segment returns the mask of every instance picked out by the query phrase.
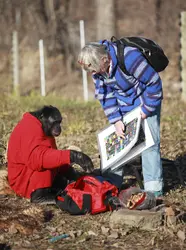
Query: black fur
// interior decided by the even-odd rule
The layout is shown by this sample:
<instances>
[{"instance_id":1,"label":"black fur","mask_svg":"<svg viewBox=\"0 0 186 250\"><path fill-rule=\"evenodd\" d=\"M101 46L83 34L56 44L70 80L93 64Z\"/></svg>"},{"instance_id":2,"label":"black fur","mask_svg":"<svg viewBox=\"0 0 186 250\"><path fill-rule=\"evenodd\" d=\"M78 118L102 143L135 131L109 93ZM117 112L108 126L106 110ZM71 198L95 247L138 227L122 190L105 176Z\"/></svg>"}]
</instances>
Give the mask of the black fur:
<instances>
[{"instance_id":1,"label":"black fur","mask_svg":"<svg viewBox=\"0 0 186 250\"><path fill-rule=\"evenodd\" d=\"M60 112L56 107L49 105L51 106L45 106L40 109L36 110L37 111L30 112L30 114L37 118L42 124L42 127L44 132L46 136L59 136L61 132L61 127L62 117Z\"/></svg>"}]
</instances>

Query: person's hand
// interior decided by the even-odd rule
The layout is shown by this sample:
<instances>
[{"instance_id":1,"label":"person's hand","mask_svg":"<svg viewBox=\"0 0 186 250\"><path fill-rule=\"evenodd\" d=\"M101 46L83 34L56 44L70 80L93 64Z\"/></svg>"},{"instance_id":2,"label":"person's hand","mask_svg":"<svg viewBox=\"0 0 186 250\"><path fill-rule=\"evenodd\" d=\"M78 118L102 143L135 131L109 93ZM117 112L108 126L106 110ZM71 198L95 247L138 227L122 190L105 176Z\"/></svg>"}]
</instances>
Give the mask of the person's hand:
<instances>
[{"instance_id":1,"label":"person's hand","mask_svg":"<svg viewBox=\"0 0 186 250\"><path fill-rule=\"evenodd\" d=\"M146 119L147 117L147 116L141 109L141 117L142 119Z\"/></svg>"},{"instance_id":2,"label":"person's hand","mask_svg":"<svg viewBox=\"0 0 186 250\"><path fill-rule=\"evenodd\" d=\"M84 171L88 173L91 173L94 169L94 167L91 159L90 158L90 157L83 153L78 151L72 150L70 150L70 162L71 164L75 163L81 166Z\"/></svg>"},{"instance_id":3,"label":"person's hand","mask_svg":"<svg viewBox=\"0 0 186 250\"><path fill-rule=\"evenodd\" d=\"M123 138L124 140L124 133L125 127L124 123L120 120L121 121L118 121L114 124L116 131L117 136L119 136Z\"/></svg>"}]
</instances>

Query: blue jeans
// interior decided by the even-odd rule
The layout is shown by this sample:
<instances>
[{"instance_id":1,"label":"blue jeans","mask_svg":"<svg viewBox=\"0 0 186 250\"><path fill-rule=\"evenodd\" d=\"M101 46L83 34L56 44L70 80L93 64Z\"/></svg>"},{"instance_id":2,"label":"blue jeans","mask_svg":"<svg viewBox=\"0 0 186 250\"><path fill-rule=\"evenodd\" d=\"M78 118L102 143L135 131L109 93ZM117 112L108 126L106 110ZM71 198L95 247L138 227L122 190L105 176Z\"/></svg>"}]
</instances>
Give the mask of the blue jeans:
<instances>
[{"instance_id":1,"label":"blue jeans","mask_svg":"<svg viewBox=\"0 0 186 250\"><path fill-rule=\"evenodd\" d=\"M147 119L148 124L150 129L155 143L154 145L143 152L142 153L142 168L144 183L144 187L145 191L151 191L155 192L159 191L162 192L163 187L162 166L160 150L160 119L161 107L158 107L156 111L149 117ZM103 173L104 178L105 178L113 184L120 188L122 184L123 180L124 172L124 168L119 168L121 169L114 170L110 170Z\"/></svg>"},{"instance_id":2,"label":"blue jeans","mask_svg":"<svg viewBox=\"0 0 186 250\"><path fill-rule=\"evenodd\" d=\"M160 119L161 107L158 107L156 111L149 117L147 119L148 124L153 137L155 143L154 145L143 152L142 153L142 167L144 182L144 189L147 191L162 191L163 187L162 166L161 156L160 149Z\"/></svg>"}]
</instances>

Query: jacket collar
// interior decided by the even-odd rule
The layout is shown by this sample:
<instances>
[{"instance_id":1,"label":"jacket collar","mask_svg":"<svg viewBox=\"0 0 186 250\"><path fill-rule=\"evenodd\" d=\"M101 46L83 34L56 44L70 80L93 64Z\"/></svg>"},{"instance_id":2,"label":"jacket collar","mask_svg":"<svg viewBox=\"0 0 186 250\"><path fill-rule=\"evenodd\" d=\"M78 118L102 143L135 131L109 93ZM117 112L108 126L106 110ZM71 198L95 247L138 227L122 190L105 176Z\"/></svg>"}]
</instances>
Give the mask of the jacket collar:
<instances>
[{"instance_id":1,"label":"jacket collar","mask_svg":"<svg viewBox=\"0 0 186 250\"><path fill-rule=\"evenodd\" d=\"M35 123L36 123L42 127L42 125L40 121L34 116L32 115L28 112L27 112L23 114L23 119L30 120L30 122Z\"/></svg>"},{"instance_id":2,"label":"jacket collar","mask_svg":"<svg viewBox=\"0 0 186 250\"><path fill-rule=\"evenodd\" d=\"M116 45L115 47L112 42L106 40L102 40L98 42L101 42L99 43L105 45L109 54L110 54L111 60L111 64L109 72L109 77L112 78L115 72L116 68L118 64L117 55L116 57L117 51Z\"/></svg>"}]
</instances>

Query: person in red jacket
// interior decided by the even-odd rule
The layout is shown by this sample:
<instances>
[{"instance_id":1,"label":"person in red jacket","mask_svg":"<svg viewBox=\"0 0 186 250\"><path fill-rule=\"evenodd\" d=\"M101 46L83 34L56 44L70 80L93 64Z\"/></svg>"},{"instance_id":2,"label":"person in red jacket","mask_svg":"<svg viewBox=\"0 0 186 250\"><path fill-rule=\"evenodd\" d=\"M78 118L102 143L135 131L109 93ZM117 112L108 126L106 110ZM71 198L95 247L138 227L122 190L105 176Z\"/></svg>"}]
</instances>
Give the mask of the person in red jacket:
<instances>
[{"instance_id":1,"label":"person in red jacket","mask_svg":"<svg viewBox=\"0 0 186 250\"><path fill-rule=\"evenodd\" d=\"M44 106L43 108L33 112L28 112L24 114L22 119L13 130L10 136L7 155L8 159L8 179L10 186L15 192L19 196L27 198L31 198L31 202L38 203L55 203L55 198L56 194L59 189L65 188L64 178L72 180L72 179L76 179L76 172L71 166L72 163L77 163L87 172L93 172L93 164L90 158L86 155L84 153L73 150L61 150L57 149L55 139L54 137L59 135L61 132L61 127L62 117L60 112L56 107L50 106Z\"/></svg>"}]
</instances>

